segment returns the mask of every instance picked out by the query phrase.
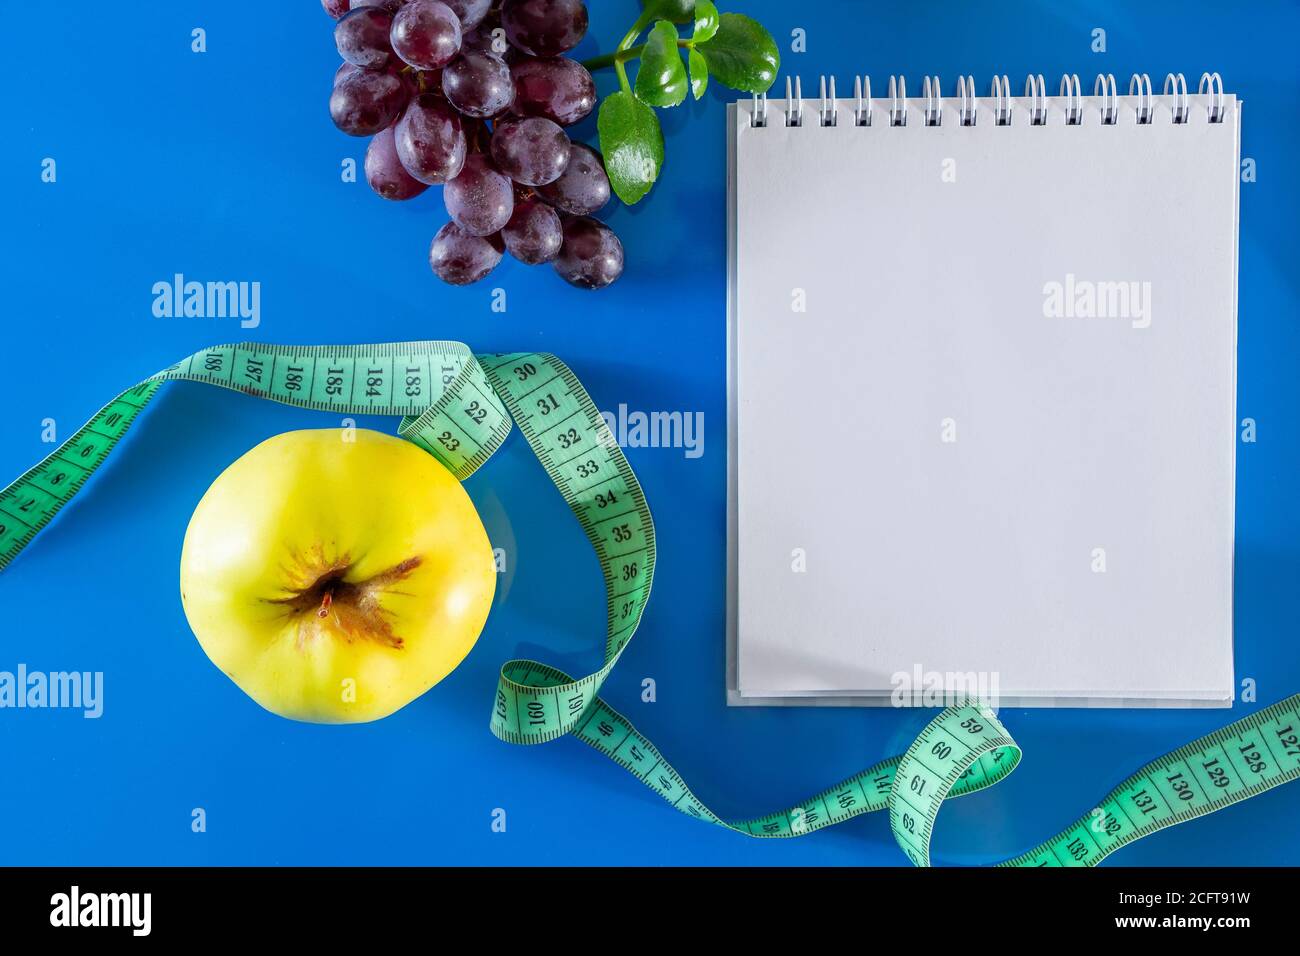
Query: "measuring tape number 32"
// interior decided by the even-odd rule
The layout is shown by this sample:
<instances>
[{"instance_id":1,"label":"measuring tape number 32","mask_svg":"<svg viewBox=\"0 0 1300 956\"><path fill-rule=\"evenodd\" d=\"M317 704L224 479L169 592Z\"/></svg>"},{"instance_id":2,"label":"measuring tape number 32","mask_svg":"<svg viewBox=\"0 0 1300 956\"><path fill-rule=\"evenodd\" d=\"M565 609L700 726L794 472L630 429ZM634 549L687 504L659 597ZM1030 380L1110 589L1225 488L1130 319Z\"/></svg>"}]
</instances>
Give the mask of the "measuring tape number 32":
<instances>
[{"instance_id":1,"label":"measuring tape number 32","mask_svg":"<svg viewBox=\"0 0 1300 956\"><path fill-rule=\"evenodd\" d=\"M117 396L59 448L0 492L0 570L7 566L83 487L164 383L176 380L204 382L302 408L338 413L401 416L398 432L464 479L485 463L517 425L595 549L606 585L607 623L602 667L577 679L553 667L530 660L510 660L501 669L489 727L497 737L512 743L533 745L571 734L609 757L683 814L756 838L785 838L805 835L863 814L887 810L893 835L912 864L929 866L932 831L943 800L984 790L1012 773L1022 752L991 710L975 705L947 708L934 718L902 755L893 756L787 809L749 820L726 821L706 807L648 739L597 694L638 628L650 594L656 559L655 531L645 496L625 457L581 383L559 359L544 353L475 355L461 343L430 341L375 345L302 347L246 344L213 347L192 355ZM1291 696L1149 763L1123 781L1071 826L1002 866L1088 866L1142 836L1226 807L1300 777L1300 694Z\"/></svg>"}]
</instances>

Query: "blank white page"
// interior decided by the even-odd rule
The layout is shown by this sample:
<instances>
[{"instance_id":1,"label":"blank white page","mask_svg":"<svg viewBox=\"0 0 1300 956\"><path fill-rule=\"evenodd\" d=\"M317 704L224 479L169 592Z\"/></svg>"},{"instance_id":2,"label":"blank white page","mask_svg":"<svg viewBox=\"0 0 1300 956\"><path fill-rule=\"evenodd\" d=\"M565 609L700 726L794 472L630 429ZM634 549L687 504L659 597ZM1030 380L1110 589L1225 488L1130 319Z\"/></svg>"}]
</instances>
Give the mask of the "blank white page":
<instances>
[{"instance_id":1,"label":"blank white page","mask_svg":"<svg viewBox=\"0 0 1300 956\"><path fill-rule=\"evenodd\" d=\"M1080 125L1065 125L1065 100L1051 96L1046 126L1030 125L1029 100L1015 97L1010 126L994 125L992 99L978 99L976 126L959 125L957 99L943 99L941 125L923 125L924 99L908 100L907 126L889 126L890 99L874 100L871 126L854 126L854 100L837 101L838 126L819 126L816 98L804 101L804 126L785 126L783 101L769 101L767 126L751 126L751 103L731 107L729 702L881 702L898 672L995 673L1003 704L1228 706L1233 695L1232 634L1239 101L1225 96L1222 122L1209 122L1210 97L1192 95L1185 124L1173 123L1173 97L1157 96L1151 123L1137 123L1137 97L1120 97L1116 124L1102 125L1101 98L1084 96Z\"/></svg>"}]
</instances>

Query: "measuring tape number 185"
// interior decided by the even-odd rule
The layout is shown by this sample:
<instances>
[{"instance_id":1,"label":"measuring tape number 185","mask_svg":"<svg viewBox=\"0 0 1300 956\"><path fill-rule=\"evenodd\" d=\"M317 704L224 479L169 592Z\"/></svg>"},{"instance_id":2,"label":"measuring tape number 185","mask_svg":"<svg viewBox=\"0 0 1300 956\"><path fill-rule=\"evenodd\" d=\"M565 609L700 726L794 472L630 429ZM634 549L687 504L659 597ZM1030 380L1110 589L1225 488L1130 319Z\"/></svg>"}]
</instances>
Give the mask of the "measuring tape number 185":
<instances>
[{"instance_id":1,"label":"measuring tape number 185","mask_svg":"<svg viewBox=\"0 0 1300 956\"><path fill-rule=\"evenodd\" d=\"M934 718L902 755L893 756L787 809L749 820L725 821L702 803L652 743L597 694L637 629L649 598L656 560L655 531L646 498L622 451L577 377L556 357L543 353L475 355L461 343L431 341L373 345L304 347L249 344L219 346L196 353L117 396L54 452L0 492L0 570L10 563L86 483L164 383L175 380L206 382L302 408L339 413L401 416L398 433L433 455L462 480L484 464L517 425L596 551L605 583L607 611L603 664L581 679L534 660L511 660L501 670L489 725L494 735L513 744L542 743L571 733L613 760L683 814L756 838L798 837L866 813L887 810L895 839L913 865L929 865L933 827L943 800L986 789L1013 772L1022 752L991 710L975 705L947 708ZM1300 698L1297 693L1137 769L1069 827L1003 866L1089 866L1137 838L1234 804L1300 777Z\"/></svg>"}]
</instances>

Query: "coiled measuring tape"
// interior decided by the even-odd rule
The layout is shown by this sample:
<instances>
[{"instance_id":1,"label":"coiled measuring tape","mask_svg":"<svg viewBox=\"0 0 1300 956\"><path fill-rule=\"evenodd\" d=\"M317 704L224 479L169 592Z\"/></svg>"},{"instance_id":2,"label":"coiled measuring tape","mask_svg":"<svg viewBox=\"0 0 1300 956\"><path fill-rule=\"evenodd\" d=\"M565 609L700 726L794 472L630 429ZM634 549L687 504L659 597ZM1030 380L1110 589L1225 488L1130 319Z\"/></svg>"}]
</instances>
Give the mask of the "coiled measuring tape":
<instances>
[{"instance_id":1,"label":"coiled measuring tape","mask_svg":"<svg viewBox=\"0 0 1300 956\"><path fill-rule=\"evenodd\" d=\"M888 758L795 806L753 819L728 823L699 801L657 748L597 694L639 625L651 590L656 554L653 522L640 484L593 402L569 368L545 352L478 356L457 342L414 342L383 345L302 347L247 344L214 347L192 355L117 396L53 453L0 492L0 570L7 566L81 489L165 382L179 379L218 385L298 407L343 414L402 415L398 434L422 447L462 480L483 465L517 425L595 548L606 584L607 624L603 666L580 680L534 660L511 660L501 670L489 728L497 737L515 744L542 743L571 733L617 763L683 814L754 837L778 838L802 836L859 815L887 809L893 834L912 863L927 866L934 823L944 799L980 791L1007 777L1022 759L1020 749L991 710L974 704L940 711L902 755ZM1174 751L1136 771L1064 831L1001 866L1087 866L1140 837L1231 805L1300 777L1300 699L1298 693Z\"/></svg>"}]
</instances>

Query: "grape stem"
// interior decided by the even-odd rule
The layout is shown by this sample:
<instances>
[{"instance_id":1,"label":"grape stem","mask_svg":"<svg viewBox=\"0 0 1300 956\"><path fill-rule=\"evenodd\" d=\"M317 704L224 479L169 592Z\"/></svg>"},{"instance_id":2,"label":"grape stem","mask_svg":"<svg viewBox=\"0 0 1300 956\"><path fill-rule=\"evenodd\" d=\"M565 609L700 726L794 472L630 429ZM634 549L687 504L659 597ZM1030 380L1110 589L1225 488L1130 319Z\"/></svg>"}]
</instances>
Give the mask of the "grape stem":
<instances>
[{"instance_id":1,"label":"grape stem","mask_svg":"<svg viewBox=\"0 0 1300 956\"><path fill-rule=\"evenodd\" d=\"M617 48L618 51L624 51L633 45L642 32L647 28L654 19L654 15L649 12L650 11L643 11L628 32L621 41Z\"/></svg>"},{"instance_id":2,"label":"grape stem","mask_svg":"<svg viewBox=\"0 0 1300 956\"><path fill-rule=\"evenodd\" d=\"M644 10L613 52L583 61L582 65L590 71L611 67L615 69L622 89L627 92L631 91L626 72L625 64L630 60L639 58L644 50L645 44L636 44L636 40L655 19L655 14ZM691 48L693 41L678 39L678 48Z\"/></svg>"},{"instance_id":3,"label":"grape stem","mask_svg":"<svg viewBox=\"0 0 1300 956\"><path fill-rule=\"evenodd\" d=\"M639 58L644 51L645 43L625 48L583 61L581 65L590 71L612 67L619 68L628 61ZM692 40L686 39L678 39L677 46L681 49L691 49L694 44Z\"/></svg>"}]
</instances>

